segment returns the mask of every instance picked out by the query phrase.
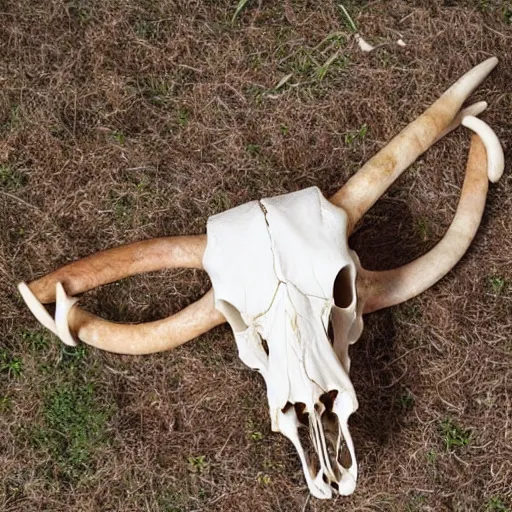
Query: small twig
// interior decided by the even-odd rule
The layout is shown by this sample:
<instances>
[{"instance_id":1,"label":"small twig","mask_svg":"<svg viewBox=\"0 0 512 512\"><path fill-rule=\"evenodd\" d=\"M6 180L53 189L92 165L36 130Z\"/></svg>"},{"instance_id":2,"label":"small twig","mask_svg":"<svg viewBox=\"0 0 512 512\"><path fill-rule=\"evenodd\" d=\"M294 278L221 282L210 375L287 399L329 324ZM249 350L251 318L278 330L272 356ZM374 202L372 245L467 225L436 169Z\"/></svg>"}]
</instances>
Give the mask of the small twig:
<instances>
[{"instance_id":1,"label":"small twig","mask_svg":"<svg viewBox=\"0 0 512 512\"><path fill-rule=\"evenodd\" d=\"M44 213L37 207L14 195L7 192L1 191L0 190L0 194L15 200L22 204L23 204L28 207L33 209L39 213L39 214L44 215Z\"/></svg>"},{"instance_id":2,"label":"small twig","mask_svg":"<svg viewBox=\"0 0 512 512\"><path fill-rule=\"evenodd\" d=\"M302 512L305 512L308 505L310 501L311 496L309 493L304 504L303 509L302 507Z\"/></svg>"},{"instance_id":3,"label":"small twig","mask_svg":"<svg viewBox=\"0 0 512 512\"><path fill-rule=\"evenodd\" d=\"M385 369L387 369L391 367L394 364L403 358L407 356L412 352L416 351L417 350L423 349L424 347L422 344L421 346L415 347L409 350L403 354L396 358L392 361L390 363L386 364Z\"/></svg>"},{"instance_id":4,"label":"small twig","mask_svg":"<svg viewBox=\"0 0 512 512\"><path fill-rule=\"evenodd\" d=\"M510 39L510 36L506 36L506 35L492 28L487 25L484 24L483 26L490 31L500 36L505 39Z\"/></svg>"},{"instance_id":5,"label":"small twig","mask_svg":"<svg viewBox=\"0 0 512 512\"><path fill-rule=\"evenodd\" d=\"M357 28L353 20L344 6L340 2L339 6L347 20L350 26L354 32L357 32Z\"/></svg>"}]
</instances>

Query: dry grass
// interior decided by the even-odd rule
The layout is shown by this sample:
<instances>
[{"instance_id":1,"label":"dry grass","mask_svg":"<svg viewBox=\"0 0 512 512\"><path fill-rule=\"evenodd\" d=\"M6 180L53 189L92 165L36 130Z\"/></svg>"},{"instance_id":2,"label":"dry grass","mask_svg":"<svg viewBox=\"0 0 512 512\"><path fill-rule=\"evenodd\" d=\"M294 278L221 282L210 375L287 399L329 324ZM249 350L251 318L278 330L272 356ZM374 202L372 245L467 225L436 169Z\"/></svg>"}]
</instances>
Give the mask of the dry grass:
<instances>
[{"instance_id":1,"label":"dry grass","mask_svg":"<svg viewBox=\"0 0 512 512\"><path fill-rule=\"evenodd\" d=\"M207 216L249 200L317 185L330 194L388 139L467 69L492 54L502 63L475 96L491 103L484 117L495 129L511 161L512 5L497 0L343 3L369 43L394 42L399 31L408 46L387 45L370 55L361 54L336 2L293 0L249 2L232 23L236 0L194 1L68 0L0 2L0 319L0 509L4 511L229 511L506 511L512 506L512 338L512 183L509 164L500 183L491 187L483 224L469 252L447 278L408 304L367 316L365 336L353 349L353 379L361 406L350 422L360 462L360 481L355 495L326 503L309 498L297 457L287 440L270 432L263 381L240 363L230 331L224 326L175 352L145 357L121 357L90 350L67 351L37 326L18 297L14 286L71 260L122 243L156 236L203 232ZM468 134L461 130L441 142L408 171L366 218L351 242L368 268L387 268L414 258L432 246L448 226L457 203L468 145ZM199 296L209 286L204 274L189 272L164 272L130 279L87 295L86 306L114 320L146 321L169 314ZM289 73L294 75L276 91L276 86Z\"/></svg>"}]
</instances>

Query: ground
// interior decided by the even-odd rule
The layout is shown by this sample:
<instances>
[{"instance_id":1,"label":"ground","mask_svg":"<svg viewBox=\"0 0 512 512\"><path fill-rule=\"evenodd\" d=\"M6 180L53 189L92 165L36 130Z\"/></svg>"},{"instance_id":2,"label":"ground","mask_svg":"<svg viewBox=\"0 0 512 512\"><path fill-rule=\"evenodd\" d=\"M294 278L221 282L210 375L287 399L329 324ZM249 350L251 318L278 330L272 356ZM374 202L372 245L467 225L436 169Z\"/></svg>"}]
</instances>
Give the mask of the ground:
<instances>
[{"instance_id":1,"label":"ground","mask_svg":"<svg viewBox=\"0 0 512 512\"><path fill-rule=\"evenodd\" d=\"M512 155L512 4L501 1L332 1L140 0L0 0L0 344L0 511L334 511L511 511L512 504L512 180L509 167ZM491 186L482 225L469 251L448 276L420 296L404 304L367 316L364 337L351 349L353 382L361 405L349 422L359 458L360 475L356 494L326 502L310 499L296 452L285 438L270 431L263 380L239 361L231 332L225 325L172 352L143 357L117 356L83 346L68 350L36 323L17 294L15 283L36 278L65 263L108 247L156 236L203 233L208 216L247 201L318 185L326 195L335 192L363 163L465 71L493 54L501 63L473 97L490 102L484 117L504 144L507 165L501 182ZM368 269L390 268L423 254L441 238L455 213L469 144L468 130L459 129L426 153L393 186L365 218L350 241ZM200 271L165 271L127 279L83 296L82 306L115 321L145 321L164 317L199 297L210 285ZM356 44L354 28L379 49L365 55Z\"/></svg>"}]
</instances>

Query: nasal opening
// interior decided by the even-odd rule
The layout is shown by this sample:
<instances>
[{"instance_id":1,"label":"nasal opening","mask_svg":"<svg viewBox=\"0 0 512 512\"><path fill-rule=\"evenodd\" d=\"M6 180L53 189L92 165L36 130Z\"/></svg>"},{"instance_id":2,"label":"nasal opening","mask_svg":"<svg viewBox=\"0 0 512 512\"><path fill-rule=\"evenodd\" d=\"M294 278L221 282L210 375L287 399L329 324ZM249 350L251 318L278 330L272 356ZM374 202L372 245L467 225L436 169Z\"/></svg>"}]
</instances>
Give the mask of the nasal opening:
<instances>
[{"instance_id":1,"label":"nasal opening","mask_svg":"<svg viewBox=\"0 0 512 512\"><path fill-rule=\"evenodd\" d=\"M286 413L293 408L298 421L297 433L306 461L311 476L313 480L320 474L323 481L332 487L334 491L339 491L339 483L343 478L343 469L347 470L351 468L353 462L347 445L345 441L337 414L333 410L335 401L338 395L338 390L332 390L320 396L319 400L311 414L307 409L305 403L299 402L293 404L288 402L281 412Z\"/></svg>"},{"instance_id":2,"label":"nasal opening","mask_svg":"<svg viewBox=\"0 0 512 512\"><path fill-rule=\"evenodd\" d=\"M312 479L315 479L321 468L321 464L312 436L309 413L306 408L306 404L302 402L297 402L293 404L288 401L282 411L283 413L287 413L291 408L293 408L299 424L297 428L297 432L299 443L303 450L307 466L311 475Z\"/></svg>"}]
</instances>

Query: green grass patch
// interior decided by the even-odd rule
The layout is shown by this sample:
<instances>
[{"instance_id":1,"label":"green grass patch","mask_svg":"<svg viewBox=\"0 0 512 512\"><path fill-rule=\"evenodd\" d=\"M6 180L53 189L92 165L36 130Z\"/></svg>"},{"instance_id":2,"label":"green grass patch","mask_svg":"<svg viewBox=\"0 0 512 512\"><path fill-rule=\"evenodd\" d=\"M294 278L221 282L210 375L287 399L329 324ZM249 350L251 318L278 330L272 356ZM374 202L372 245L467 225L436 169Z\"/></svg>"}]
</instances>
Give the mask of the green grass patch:
<instances>
[{"instance_id":1,"label":"green grass patch","mask_svg":"<svg viewBox=\"0 0 512 512\"><path fill-rule=\"evenodd\" d=\"M508 6L505 6L503 9L503 20L506 24L511 25L512 23L512 5Z\"/></svg>"},{"instance_id":2,"label":"green grass patch","mask_svg":"<svg viewBox=\"0 0 512 512\"><path fill-rule=\"evenodd\" d=\"M260 486L264 487L269 485L272 483L272 479L271 476L265 473L258 473L257 477L257 481Z\"/></svg>"},{"instance_id":3,"label":"green grass patch","mask_svg":"<svg viewBox=\"0 0 512 512\"><path fill-rule=\"evenodd\" d=\"M246 426L247 435L250 440L256 442L260 441L264 438L264 434L261 431L252 420L248 420Z\"/></svg>"},{"instance_id":4,"label":"green grass patch","mask_svg":"<svg viewBox=\"0 0 512 512\"><path fill-rule=\"evenodd\" d=\"M347 28L351 31L355 33L358 30L353 18L348 11L345 6L341 3L339 3L338 6L340 10L340 13L342 21L346 27Z\"/></svg>"},{"instance_id":5,"label":"green grass patch","mask_svg":"<svg viewBox=\"0 0 512 512\"><path fill-rule=\"evenodd\" d=\"M494 275L488 278L489 286L493 294L497 295L501 295L504 291L506 287L507 283L507 281L502 277Z\"/></svg>"},{"instance_id":6,"label":"green grass patch","mask_svg":"<svg viewBox=\"0 0 512 512\"><path fill-rule=\"evenodd\" d=\"M317 68L314 73L314 77L319 81L324 80L331 68L345 69L349 63L349 57L345 55L341 55L336 51L325 63Z\"/></svg>"},{"instance_id":7,"label":"green grass patch","mask_svg":"<svg viewBox=\"0 0 512 512\"><path fill-rule=\"evenodd\" d=\"M22 363L21 359L13 356L9 354L3 349L0 353L0 373L7 374L8 378L18 378L22 376L23 370Z\"/></svg>"},{"instance_id":8,"label":"green grass patch","mask_svg":"<svg viewBox=\"0 0 512 512\"><path fill-rule=\"evenodd\" d=\"M20 108L18 104L15 104L11 107L8 120L3 124L0 125L0 131L13 132L19 127L20 123Z\"/></svg>"},{"instance_id":9,"label":"green grass patch","mask_svg":"<svg viewBox=\"0 0 512 512\"><path fill-rule=\"evenodd\" d=\"M230 198L224 190L218 189L213 193L213 197L210 201L210 210L211 214L214 214L222 212L231 208L232 206Z\"/></svg>"},{"instance_id":10,"label":"green grass patch","mask_svg":"<svg viewBox=\"0 0 512 512\"><path fill-rule=\"evenodd\" d=\"M443 441L447 451L452 451L457 448L469 445L472 431L469 429L465 429L459 426L450 419L445 419L440 425L440 430Z\"/></svg>"},{"instance_id":11,"label":"green grass patch","mask_svg":"<svg viewBox=\"0 0 512 512\"><path fill-rule=\"evenodd\" d=\"M204 472L208 467L208 463L205 455L200 455L198 456L189 456L187 460L188 460L188 468L190 472L200 474Z\"/></svg>"},{"instance_id":12,"label":"green grass patch","mask_svg":"<svg viewBox=\"0 0 512 512\"><path fill-rule=\"evenodd\" d=\"M185 108L180 108L178 111L178 125L183 128L184 127L188 124L189 120L189 115L190 115L189 111Z\"/></svg>"},{"instance_id":13,"label":"green grass patch","mask_svg":"<svg viewBox=\"0 0 512 512\"><path fill-rule=\"evenodd\" d=\"M133 197L129 195L123 195L114 199L113 210L116 221L120 223L125 224L131 223L133 215L133 211L135 206L135 202Z\"/></svg>"},{"instance_id":14,"label":"green grass patch","mask_svg":"<svg viewBox=\"0 0 512 512\"><path fill-rule=\"evenodd\" d=\"M35 353L39 353L44 351L50 347L53 341L52 339L52 335L42 331L23 330L21 333L21 336L24 341L29 347L31 352Z\"/></svg>"},{"instance_id":15,"label":"green grass patch","mask_svg":"<svg viewBox=\"0 0 512 512\"><path fill-rule=\"evenodd\" d=\"M261 153L261 146L257 144L248 144L246 147L246 149L250 156L254 157Z\"/></svg>"},{"instance_id":16,"label":"green grass patch","mask_svg":"<svg viewBox=\"0 0 512 512\"><path fill-rule=\"evenodd\" d=\"M249 2L249 0L238 0L237 6L233 15L231 22L234 24L237 18L240 14L246 7Z\"/></svg>"},{"instance_id":17,"label":"green grass patch","mask_svg":"<svg viewBox=\"0 0 512 512\"><path fill-rule=\"evenodd\" d=\"M175 84L172 78L169 76L163 75L165 76L146 76L138 78L133 85L144 98L154 105L166 105L175 96Z\"/></svg>"},{"instance_id":18,"label":"green grass patch","mask_svg":"<svg viewBox=\"0 0 512 512\"><path fill-rule=\"evenodd\" d=\"M401 407L406 410L409 410L413 408L415 403L415 399L413 395L409 392L405 393L399 397L399 402Z\"/></svg>"},{"instance_id":19,"label":"green grass patch","mask_svg":"<svg viewBox=\"0 0 512 512\"><path fill-rule=\"evenodd\" d=\"M6 163L0 165L0 188L11 190L17 190L23 187L26 183L26 176L15 169L15 167L10 164Z\"/></svg>"},{"instance_id":20,"label":"green grass patch","mask_svg":"<svg viewBox=\"0 0 512 512\"><path fill-rule=\"evenodd\" d=\"M422 242L425 242L429 240L431 236L431 230L430 226L426 220L425 219L421 219L417 221L416 225L416 229L418 236Z\"/></svg>"},{"instance_id":21,"label":"green grass patch","mask_svg":"<svg viewBox=\"0 0 512 512\"><path fill-rule=\"evenodd\" d=\"M88 1L86 0L73 0L68 3L68 11L71 17L76 19L82 26L92 19L92 11Z\"/></svg>"},{"instance_id":22,"label":"green grass patch","mask_svg":"<svg viewBox=\"0 0 512 512\"><path fill-rule=\"evenodd\" d=\"M485 512L511 512L511 509L505 505L504 501L499 497L493 497L488 500L488 501L485 508Z\"/></svg>"},{"instance_id":23,"label":"green grass patch","mask_svg":"<svg viewBox=\"0 0 512 512\"><path fill-rule=\"evenodd\" d=\"M75 347L70 347L62 344L61 349L61 356L60 365L68 368L69 369L73 370L83 364L88 354L88 349L86 345L82 344Z\"/></svg>"},{"instance_id":24,"label":"green grass patch","mask_svg":"<svg viewBox=\"0 0 512 512\"><path fill-rule=\"evenodd\" d=\"M93 470L94 453L96 449L107 441L106 424L111 412L106 410L102 404L98 403L93 383L76 383L72 384L65 382L46 394L44 402L43 417L43 425L32 429L31 436L34 445L49 452L54 463L58 469L59 479L72 483Z\"/></svg>"},{"instance_id":25,"label":"green grass patch","mask_svg":"<svg viewBox=\"0 0 512 512\"><path fill-rule=\"evenodd\" d=\"M310 81L314 84L321 82L330 74L347 68L350 62L347 55L340 53L339 49L335 50L330 57L322 62L323 56L319 54L317 49L302 48L298 50L283 70L293 72L286 77L288 82L294 75L296 75ZM337 46L343 43L335 41L334 45Z\"/></svg>"},{"instance_id":26,"label":"green grass patch","mask_svg":"<svg viewBox=\"0 0 512 512\"><path fill-rule=\"evenodd\" d=\"M366 136L368 132L368 126L367 124L363 124L358 130L351 131L345 134L345 144L350 146L351 145L357 142L361 142Z\"/></svg>"},{"instance_id":27,"label":"green grass patch","mask_svg":"<svg viewBox=\"0 0 512 512\"><path fill-rule=\"evenodd\" d=\"M184 492L176 490L169 490L164 493L158 497L157 501L159 508L158 510L162 512L183 512L188 510L189 499Z\"/></svg>"},{"instance_id":28,"label":"green grass patch","mask_svg":"<svg viewBox=\"0 0 512 512\"><path fill-rule=\"evenodd\" d=\"M12 408L12 399L8 396L0 396L0 413L5 413L9 412Z\"/></svg>"},{"instance_id":29,"label":"green grass patch","mask_svg":"<svg viewBox=\"0 0 512 512\"><path fill-rule=\"evenodd\" d=\"M91 474L95 469L95 453L109 441L107 423L113 411L113 406L104 403L92 382L97 380L98 368L95 363L88 364L88 348L84 345L69 347L64 345L51 335L41 330L22 330L21 335L29 357L36 361L39 380L38 389L38 402L42 405L38 417L33 423L19 429L18 434L22 442L31 444L47 462L40 467L42 474L46 480L61 483L65 485L73 485L83 477ZM31 378L27 371L27 379Z\"/></svg>"},{"instance_id":30,"label":"green grass patch","mask_svg":"<svg viewBox=\"0 0 512 512\"><path fill-rule=\"evenodd\" d=\"M138 37L148 40L156 39L158 31L158 24L152 21L142 19L138 19L134 25L134 30Z\"/></svg>"},{"instance_id":31,"label":"green grass patch","mask_svg":"<svg viewBox=\"0 0 512 512\"><path fill-rule=\"evenodd\" d=\"M435 465L435 464L437 461L438 454L437 453L434 449L430 449L427 454L426 456L427 462L431 465Z\"/></svg>"},{"instance_id":32,"label":"green grass patch","mask_svg":"<svg viewBox=\"0 0 512 512\"><path fill-rule=\"evenodd\" d=\"M425 509L426 499L425 495L419 493L415 493L409 497L409 500L405 508L406 512L419 512Z\"/></svg>"},{"instance_id":33,"label":"green grass patch","mask_svg":"<svg viewBox=\"0 0 512 512\"><path fill-rule=\"evenodd\" d=\"M419 305L415 304L406 303L397 308L394 314L396 319L400 322L405 323L414 323L419 320L422 316L422 311Z\"/></svg>"},{"instance_id":34,"label":"green grass patch","mask_svg":"<svg viewBox=\"0 0 512 512\"><path fill-rule=\"evenodd\" d=\"M118 144L123 145L124 145L126 138L125 134L121 131L112 131L110 135L113 140L115 140Z\"/></svg>"}]
</instances>

